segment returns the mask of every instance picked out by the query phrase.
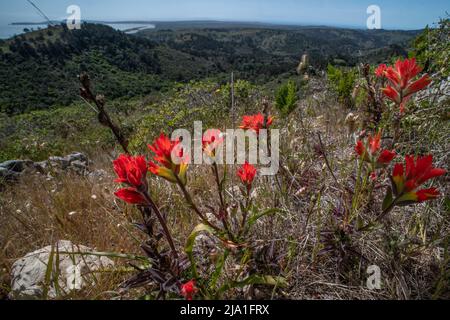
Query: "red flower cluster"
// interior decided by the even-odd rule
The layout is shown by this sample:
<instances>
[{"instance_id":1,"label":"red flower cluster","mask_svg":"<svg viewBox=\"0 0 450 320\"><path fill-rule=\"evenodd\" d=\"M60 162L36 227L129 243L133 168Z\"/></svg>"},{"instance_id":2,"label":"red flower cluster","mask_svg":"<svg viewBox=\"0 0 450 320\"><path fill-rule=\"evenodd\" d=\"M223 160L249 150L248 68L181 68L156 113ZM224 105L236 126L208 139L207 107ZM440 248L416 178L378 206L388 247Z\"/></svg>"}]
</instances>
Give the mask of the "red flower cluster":
<instances>
[{"instance_id":1,"label":"red flower cluster","mask_svg":"<svg viewBox=\"0 0 450 320\"><path fill-rule=\"evenodd\" d=\"M402 113L404 112L404 107L411 95L427 87L431 82L430 77L426 74L416 81L414 79L422 70L422 68L416 64L416 60L413 57L412 59L398 60L394 67L388 67L383 64L376 69L375 74L379 77L384 77L388 79L390 83L387 87L382 89L385 96L399 105Z\"/></svg>"},{"instance_id":2,"label":"red flower cluster","mask_svg":"<svg viewBox=\"0 0 450 320\"><path fill-rule=\"evenodd\" d=\"M265 121L265 116L261 113L258 114L249 116L250 115L243 116L243 119L240 128L246 130L252 130L256 132L256 134L259 134L260 130L263 129L270 127L273 123L274 118L270 115Z\"/></svg>"},{"instance_id":3,"label":"red flower cluster","mask_svg":"<svg viewBox=\"0 0 450 320\"><path fill-rule=\"evenodd\" d=\"M385 76L385 72L386 72L388 68L386 64L382 64L380 65L379 65L377 69L375 71L375 75L380 78Z\"/></svg>"},{"instance_id":4,"label":"red flower cluster","mask_svg":"<svg viewBox=\"0 0 450 320\"><path fill-rule=\"evenodd\" d=\"M446 170L432 167L433 158L432 154L427 156L414 158L413 156L406 156L405 161L406 165L400 164L396 164L394 168L392 177L394 193L399 198L398 203L423 202L432 199L434 199L440 195L436 188L423 189L416 191L419 187L429 180L446 174Z\"/></svg>"},{"instance_id":5,"label":"red flower cluster","mask_svg":"<svg viewBox=\"0 0 450 320\"><path fill-rule=\"evenodd\" d=\"M385 150L380 151L381 147L381 131L374 136L369 135L367 142L367 147L360 139L357 143L355 149L356 152L364 161L369 162L379 167L385 166L389 164L396 156L395 151Z\"/></svg>"},{"instance_id":6,"label":"red flower cluster","mask_svg":"<svg viewBox=\"0 0 450 320\"><path fill-rule=\"evenodd\" d=\"M198 292L198 288L196 288L195 281L196 280L192 280L182 285L180 291L182 296L186 298L185 299L189 301L193 300L194 295Z\"/></svg>"},{"instance_id":7,"label":"red flower cluster","mask_svg":"<svg viewBox=\"0 0 450 320\"><path fill-rule=\"evenodd\" d=\"M114 169L118 177L115 182L128 185L129 187L118 190L115 195L126 202L133 204L144 204L145 200L140 191L142 188L146 189L147 183L146 179L147 165L145 158L141 156L134 157L129 155L120 155L119 158L113 161Z\"/></svg>"},{"instance_id":8,"label":"red flower cluster","mask_svg":"<svg viewBox=\"0 0 450 320\"><path fill-rule=\"evenodd\" d=\"M165 179L173 183L177 183L179 179L185 185L187 181L186 174L189 160L189 156L185 152L179 140L171 141L166 135L162 134L154 141L153 145L148 145L148 147L155 155L152 161L149 162L149 169L152 173Z\"/></svg>"},{"instance_id":9,"label":"red flower cluster","mask_svg":"<svg viewBox=\"0 0 450 320\"><path fill-rule=\"evenodd\" d=\"M242 183L246 185L249 189L252 185L255 177L257 173L257 171L255 167L247 162L245 162L245 163L242 167L238 169L237 174L240 179L241 179Z\"/></svg>"}]
</instances>

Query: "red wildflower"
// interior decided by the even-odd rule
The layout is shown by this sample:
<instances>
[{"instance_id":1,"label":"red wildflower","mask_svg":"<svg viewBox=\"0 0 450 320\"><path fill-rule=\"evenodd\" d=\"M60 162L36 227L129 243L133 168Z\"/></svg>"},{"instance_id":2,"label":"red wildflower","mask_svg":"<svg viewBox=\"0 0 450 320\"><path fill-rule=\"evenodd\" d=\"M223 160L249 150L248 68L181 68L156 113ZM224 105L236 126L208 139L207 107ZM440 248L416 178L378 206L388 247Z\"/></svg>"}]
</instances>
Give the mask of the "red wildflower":
<instances>
[{"instance_id":1,"label":"red wildflower","mask_svg":"<svg viewBox=\"0 0 450 320\"><path fill-rule=\"evenodd\" d=\"M238 168L237 174L241 180L243 184L244 184L248 187L251 187L252 184L257 172L256 168L252 165L247 162L245 162L245 163L239 170Z\"/></svg>"},{"instance_id":2,"label":"red wildflower","mask_svg":"<svg viewBox=\"0 0 450 320\"><path fill-rule=\"evenodd\" d=\"M195 280L191 280L191 281L181 285L181 289L180 291L182 296L186 298L185 299L189 301L193 300L193 296L198 292L198 288L196 288L195 284Z\"/></svg>"},{"instance_id":3,"label":"red wildflower","mask_svg":"<svg viewBox=\"0 0 450 320\"><path fill-rule=\"evenodd\" d=\"M402 103L399 92L396 91L393 87L389 86L386 86L388 87L382 89L382 91L386 97L398 104Z\"/></svg>"},{"instance_id":4,"label":"red wildflower","mask_svg":"<svg viewBox=\"0 0 450 320\"><path fill-rule=\"evenodd\" d=\"M144 204L145 200L139 191L140 188L145 187L146 189L147 182L146 180L147 166L145 158L141 156L134 157L129 155L120 155L119 158L113 161L114 169L118 177L115 182L129 185L130 187L118 190L115 194L117 197L130 204Z\"/></svg>"},{"instance_id":5,"label":"red wildflower","mask_svg":"<svg viewBox=\"0 0 450 320\"><path fill-rule=\"evenodd\" d=\"M207 130L203 136L202 143L203 149L209 156L214 157L215 155L216 148L220 146L223 142L224 140L223 136L220 130L216 129L209 129L211 130Z\"/></svg>"},{"instance_id":6,"label":"red wildflower","mask_svg":"<svg viewBox=\"0 0 450 320\"><path fill-rule=\"evenodd\" d=\"M270 115L265 121L265 117L262 113L258 113L260 114L250 116L248 115L243 116L243 119L240 128L246 130L254 130L258 135L260 131L260 130L266 128L270 127L272 125L274 118Z\"/></svg>"},{"instance_id":7,"label":"red wildflower","mask_svg":"<svg viewBox=\"0 0 450 320\"><path fill-rule=\"evenodd\" d=\"M146 202L145 198L138 192L136 188L131 187L127 188L121 189L114 193L116 197L117 197L128 203L133 204L145 204Z\"/></svg>"},{"instance_id":8,"label":"red wildflower","mask_svg":"<svg viewBox=\"0 0 450 320\"><path fill-rule=\"evenodd\" d=\"M430 179L444 175L447 171L443 169L434 168L432 164L433 160L432 154L427 156L414 158L413 156L408 156L405 158L406 164L406 181L405 186L408 191L412 190L418 187Z\"/></svg>"},{"instance_id":9,"label":"red wildflower","mask_svg":"<svg viewBox=\"0 0 450 320\"><path fill-rule=\"evenodd\" d=\"M358 140L358 141L355 147L355 151L359 156L363 156L365 154L366 150L364 144L361 140Z\"/></svg>"},{"instance_id":10,"label":"red wildflower","mask_svg":"<svg viewBox=\"0 0 450 320\"><path fill-rule=\"evenodd\" d=\"M387 65L385 64L381 64L375 71L375 75L378 77L384 77L385 75L385 73L387 69Z\"/></svg>"},{"instance_id":11,"label":"red wildflower","mask_svg":"<svg viewBox=\"0 0 450 320\"><path fill-rule=\"evenodd\" d=\"M371 154L373 155L380 149L381 145L381 131L374 136L369 136L368 140L370 151Z\"/></svg>"},{"instance_id":12,"label":"red wildflower","mask_svg":"<svg viewBox=\"0 0 450 320\"><path fill-rule=\"evenodd\" d=\"M416 64L416 58L411 58L413 59L397 60L394 67L388 67L386 71L385 75L391 83L395 86L400 89L405 89L409 84L411 80L419 74L423 70L420 66Z\"/></svg>"},{"instance_id":13,"label":"red wildflower","mask_svg":"<svg viewBox=\"0 0 450 320\"><path fill-rule=\"evenodd\" d=\"M427 87L432 81L428 75L424 75L418 80L414 82L413 82L406 88L404 93L405 97L407 97Z\"/></svg>"},{"instance_id":14,"label":"red wildflower","mask_svg":"<svg viewBox=\"0 0 450 320\"><path fill-rule=\"evenodd\" d=\"M134 157L129 155L125 155L121 154L119 158L113 161L114 169L118 177L114 182L121 183L125 183L129 185L137 188L146 183L147 164L145 158L141 156Z\"/></svg>"},{"instance_id":15,"label":"red wildflower","mask_svg":"<svg viewBox=\"0 0 450 320\"><path fill-rule=\"evenodd\" d=\"M383 150L380 153L381 147L381 139L382 133L380 130L375 136L369 135L366 145L363 141L359 140L355 147L355 151L360 157L364 161L369 163L374 174L376 174L375 169L386 166L396 157L395 151Z\"/></svg>"},{"instance_id":16,"label":"red wildflower","mask_svg":"<svg viewBox=\"0 0 450 320\"><path fill-rule=\"evenodd\" d=\"M427 87L431 82L430 77L426 74L416 81L412 80L422 71L422 68L416 64L416 61L413 57L412 59L398 60L394 67L389 67L384 70L384 67L380 66L377 70L377 77L379 73L387 78L391 84L382 90L385 96L400 106L403 113L404 109L404 106L410 96L415 93Z\"/></svg>"},{"instance_id":17,"label":"red wildflower","mask_svg":"<svg viewBox=\"0 0 450 320\"><path fill-rule=\"evenodd\" d=\"M399 202L418 201L420 202L436 198L440 193L434 188L416 191L419 187L429 180L446 174L446 170L432 167L433 158L432 154L427 156L414 158L413 156L405 156L405 165L401 164L397 164L394 168L392 178L395 191L400 198Z\"/></svg>"},{"instance_id":18,"label":"red wildflower","mask_svg":"<svg viewBox=\"0 0 450 320\"><path fill-rule=\"evenodd\" d=\"M149 149L155 153L153 160L149 162L149 169L152 173L161 177L171 182L176 183L178 182L177 176L183 184L186 184L186 173L188 165L189 157L185 152L179 140L171 141L168 137L162 134L154 141L153 145L148 145Z\"/></svg>"},{"instance_id":19,"label":"red wildflower","mask_svg":"<svg viewBox=\"0 0 450 320\"><path fill-rule=\"evenodd\" d=\"M395 151L383 150L380 155L378 159L377 158L377 163L386 165L390 163L396 156L396 152Z\"/></svg>"},{"instance_id":20,"label":"red wildflower","mask_svg":"<svg viewBox=\"0 0 450 320\"><path fill-rule=\"evenodd\" d=\"M440 194L436 188L431 188L427 189L423 189L416 192L418 199L419 202L423 202L429 200L436 199Z\"/></svg>"}]
</instances>

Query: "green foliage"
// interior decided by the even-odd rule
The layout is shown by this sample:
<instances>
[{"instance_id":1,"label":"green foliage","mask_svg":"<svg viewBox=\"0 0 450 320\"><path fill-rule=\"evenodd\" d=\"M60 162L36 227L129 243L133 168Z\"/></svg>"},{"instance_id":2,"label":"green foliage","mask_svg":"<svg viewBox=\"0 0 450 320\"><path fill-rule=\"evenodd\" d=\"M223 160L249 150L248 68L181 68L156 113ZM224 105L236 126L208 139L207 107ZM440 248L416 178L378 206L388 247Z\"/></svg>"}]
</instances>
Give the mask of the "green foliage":
<instances>
[{"instance_id":1,"label":"green foliage","mask_svg":"<svg viewBox=\"0 0 450 320\"><path fill-rule=\"evenodd\" d=\"M418 60L418 63L425 67L425 71L433 74L437 72L442 74L443 78L447 78L450 74L450 66L449 62L450 50L450 19L446 18L441 20L436 28L431 28L427 27L419 37L414 41L414 49L410 55Z\"/></svg>"},{"instance_id":2,"label":"green foliage","mask_svg":"<svg viewBox=\"0 0 450 320\"><path fill-rule=\"evenodd\" d=\"M12 159L29 159L35 161L43 160L54 155L63 155L75 151L88 151L100 148L113 148L116 144L110 130L99 125L95 112L84 103L79 103L70 106L34 111L24 114L12 116L0 113L0 162ZM129 101L116 100L110 103L107 107L116 120L121 122L122 127L131 133L135 119L127 115L137 109L136 98Z\"/></svg>"},{"instance_id":3,"label":"green foliage","mask_svg":"<svg viewBox=\"0 0 450 320\"><path fill-rule=\"evenodd\" d=\"M298 98L298 92L299 90L296 83L291 80L284 84L277 90L275 98L276 106L278 110L282 116L287 116L295 110L297 104Z\"/></svg>"},{"instance_id":4,"label":"green foliage","mask_svg":"<svg viewBox=\"0 0 450 320\"><path fill-rule=\"evenodd\" d=\"M192 130L194 121L202 121L203 129L205 130L211 127L227 128L232 127L230 115L231 100L230 99L230 86L227 84L220 86L211 81L193 81L185 85L179 85L167 93L163 101L156 102L145 107L142 113L142 117L135 122L136 130L130 140L130 146L132 150L139 151L145 150L147 143L151 142L160 132L168 133L176 129L181 128ZM249 112L256 112L258 101L255 97L259 91L259 87L253 85L246 81L241 80L235 82L235 101L236 115Z\"/></svg>"},{"instance_id":5,"label":"green foliage","mask_svg":"<svg viewBox=\"0 0 450 320\"><path fill-rule=\"evenodd\" d=\"M328 81L331 88L337 96L339 101L340 102L349 108L352 108L354 105L352 94L354 89L357 76L357 72L353 69L347 69L335 67L329 64L327 70Z\"/></svg>"},{"instance_id":6,"label":"green foliage","mask_svg":"<svg viewBox=\"0 0 450 320\"><path fill-rule=\"evenodd\" d=\"M78 84L77 75L86 70L91 76L94 82L100 86L96 89L111 99L122 97L133 97L137 95L147 94L165 87L168 83L168 78L162 79L159 75L161 71L161 65L153 42L143 39L128 36L109 27L101 25L85 24L80 30L68 31L65 26L54 27L51 35L46 34L44 30L13 38L5 42L2 46L3 54L0 54L0 83L2 90L0 97L0 110L9 114L17 114L34 110L45 109L55 105L66 106L78 100Z\"/></svg>"},{"instance_id":7,"label":"green foliage","mask_svg":"<svg viewBox=\"0 0 450 320\"><path fill-rule=\"evenodd\" d=\"M354 30L327 29L303 28L284 30L258 29L225 29L221 31L210 29L182 30L172 31L162 30L142 32L135 36L127 35L104 25L92 24L83 24L81 30L70 31L63 25L29 33L0 42L0 111L13 114L48 108L55 105L66 106L78 100L77 75L82 71L87 71L104 94L110 99L148 94L170 86L173 81L184 82L208 78L221 81L228 81L230 72L234 71L237 79L243 79L262 84L294 71L298 61L298 54L308 48L312 66L321 68L334 59L347 66L366 60L364 54L371 54L371 50L396 42L404 48L415 34L414 32L382 31L375 33L366 33ZM377 52L376 62L391 55L388 51ZM361 56L354 54L361 51Z\"/></svg>"},{"instance_id":8,"label":"green foliage","mask_svg":"<svg viewBox=\"0 0 450 320\"><path fill-rule=\"evenodd\" d=\"M448 17L440 21L436 28L426 28L424 32L417 38L414 44L414 49L410 55L418 60L418 64L424 67L424 73L427 72L432 76L433 82L425 93L425 97L414 103L410 103L409 107L410 111L401 122L402 130L405 134L404 141L402 141L402 147L405 153L427 154L432 153L438 158L444 158L448 157L448 138L450 134L449 116L450 114L450 99L443 89L446 83L448 87L448 78L450 75L450 66L449 62L450 52L450 20Z\"/></svg>"}]
</instances>

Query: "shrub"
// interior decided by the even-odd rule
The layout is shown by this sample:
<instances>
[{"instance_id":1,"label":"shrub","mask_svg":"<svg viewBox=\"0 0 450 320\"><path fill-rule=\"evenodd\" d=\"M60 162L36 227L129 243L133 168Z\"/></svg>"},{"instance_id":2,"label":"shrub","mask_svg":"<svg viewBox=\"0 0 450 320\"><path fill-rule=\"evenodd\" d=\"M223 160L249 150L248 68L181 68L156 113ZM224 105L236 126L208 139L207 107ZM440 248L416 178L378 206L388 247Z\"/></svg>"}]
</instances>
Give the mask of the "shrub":
<instances>
[{"instance_id":1,"label":"shrub","mask_svg":"<svg viewBox=\"0 0 450 320\"><path fill-rule=\"evenodd\" d=\"M282 116L287 116L295 110L297 104L298 98L298 92L299 90L296 83L291 80L284 84L277 90L275 99L276 103L276 107Z\"/></svg>"},{"instance_id":2,"label":"shrub","mask_svg":"<svg viewBox=\"0 0 450 320\"><path fill-rule=\"evenodd\" d=\"M334 91L338 98L339 102L350 108L354 108L354 102L352 97L352 93L355 86L356 76L356 71L353 69L346 70L342 68L335 67L329 64L327 70L328 81L331 88Z\"/></svg>"}]
</instances>

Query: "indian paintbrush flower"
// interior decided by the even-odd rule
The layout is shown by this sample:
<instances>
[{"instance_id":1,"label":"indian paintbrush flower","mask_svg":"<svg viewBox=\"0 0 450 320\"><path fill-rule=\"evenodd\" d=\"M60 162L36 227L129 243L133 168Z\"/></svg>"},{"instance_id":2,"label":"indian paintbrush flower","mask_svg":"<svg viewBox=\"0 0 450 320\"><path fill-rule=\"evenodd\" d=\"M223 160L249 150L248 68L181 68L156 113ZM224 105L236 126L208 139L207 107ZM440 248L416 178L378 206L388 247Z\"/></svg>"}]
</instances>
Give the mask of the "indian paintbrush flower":
<instances>
[{"instance_id":1,"label":"indian paintbrush flower","mask_svg":"<svg viewBox=\"0 0 450 320\"><path fill-rule=\"evenodd\" d=\"M115 182L128 185L129 187L118 190L115 194L117 197L130 204L144 204L145 200L140 191L142 189L147 190L147 184L146 177L147 169L147 164L145 158L141 156L120 155L117 159L113 161L114 169L118 177Z\"/></svg>"},{"instance_id":2,"label":"indian paintbrush flower","mask_svg":"<svg viewBox=\"0 0 450 320\"><path fill-rule=\"evenodd\" d=\"M113 162L114 169L118 177L114 182L120 183L124 183L137 188L146 183L147 163L145 157L139 156L134 157L129 155L122 154L115 160Z\"/></svg>"},{"instance_id":3,"label":"indian paintbrush flower","mask_svg":"<svg viewBox=\"0 0 450 320\"><path fill-rule=\"evenodd\" d=\"M191 280L191 281L181 285L180 293L185 299L189 301L193 300L194 295L198 292L198 288L196 286L195 280Z\"/></svg>"},{"instance_id":4,"label":"indian paintbrush flower","mask_svg":"<svg viewBox=\"0 0 450 320\"><path fill-rule=\"evenodd\" d=\"M245 163L242 167L238 169L237 174L239 178L240 178L242 183L246 185L248 189L252 186L255 177L257 173L257 171L255 167L247 162L245 162Z\"/></svg>"},{"instance_id":5,"label":"indian paintbrush flower","mask_svg":"<svg viewBox=\"0 0 450 320\"><path fill-rule=\"evenodd\" d=\"M146 201L144 197L140 194L136 188L130 187L129 188L125 188L121 189L114 193L118 198L130 204L142 205L146 203Z\"/></svg>"},{"instance_id":6,"label":"indian paintbrush flower","mask_svg":"<svg viewBox=\"0 0 450 320\"><path fill-rule=\"evenodd\" d=\"M148 145L148 147L155 155L152 161L149 162L149 171L156 175L161 177L173 183L177 183L178 179L184 186L187 182L186 172L187 172L189 158L181 144L180 140L170 140L166 135L162 134L154 141L153 145Z\"/></svg>"},{"instance_id":7,"label":"indian paintbrush flower","mask_svg":"<svg viewBox=\"0 0 450 320\"><path fill-rule=\"evenodd\" d=\"M427 87L432 82L428 74L423 75L420 79L414 80L423 69L416 63L416 58L411 59L397 60L394 67L391 66L381 65L376 69L375 74L379 77L384 77L389 80L389 85L385 88L382 89L385 96L400 106L400 110L403 114L405 106L411 95Z\"/></svg>"},{"instance_id":8,"label":"indian paintbrush flower","mask_svg":"<svg viewBox=\"0 0 450 320\"><path fill-rule=\"evenodd\" d=\"M396 156L396 152L388 150L382 150L380 153L381 147L381 131L374 136L370 135L367 140L367 145L361 140L358 141L355 147L355 151L364 161L372 164L376 167L382 167L388 165Z\"/></svg>"},{"instance_id":9,"label":"indian paintbrush flower","mask_svg":"<svg viewBox=\"0 0 450 320\"><path fill-rule=\"evenodd\" d=\"M265 116L261 113L254 115L247 115L243 116L242 122L240 126L241 129L248 130L252 130L256 132L256 134L259 134L260 130L263 129L270 127L273 123L274 118L271 116L268 117L266 122Z\"/></svg>"},{"instance_id":10,"label":"indian paintbrush flower","mask_svg":"<svg viewBox=\"0 0 450 320\"><path fill-rule=\"evenodd\" d=\"M407 204L413 202L422 202L437 198L439 195L438 189L434 188L422 189L418 190L423 184L429 180L446 174L446 170L433 167L433 156L430 155L414 158L414 156L405 156L405 164L397 164L394 166L393 173L391 178L393 191L396 197L395 203L400 204Z\"/></svg>"},{"instance_id":11,"label":"indian paintbrush flower","mask_svg":"<svg viewBox=\"0 0 450 320\"><path fill-rule=\"evenodd\" d=\"M383 64L379 65L375 71L375 75L380 78L385 76L385 73L387 69L388 68L386 64Z\"/></svg>"}]
</instances>

